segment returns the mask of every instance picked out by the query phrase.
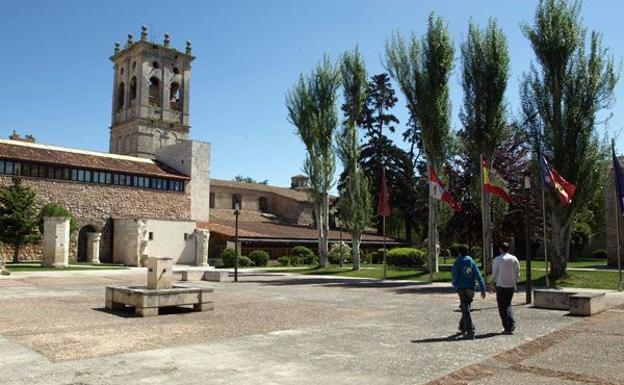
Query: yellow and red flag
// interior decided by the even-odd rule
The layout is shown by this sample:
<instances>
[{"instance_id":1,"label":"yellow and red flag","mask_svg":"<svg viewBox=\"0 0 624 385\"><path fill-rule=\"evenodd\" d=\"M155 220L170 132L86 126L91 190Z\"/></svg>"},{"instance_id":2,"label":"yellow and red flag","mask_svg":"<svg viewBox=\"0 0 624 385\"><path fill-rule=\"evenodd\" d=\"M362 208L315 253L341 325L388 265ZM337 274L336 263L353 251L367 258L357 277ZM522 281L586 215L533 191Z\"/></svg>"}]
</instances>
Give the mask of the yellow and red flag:
<instances>
[{"instance_id":1,"label":"yellow and red flag","mask_svg":"<svg viewBox=\"0 0 624 385\"><path fill-rule=\"evenodd\" d=\"M495 178L498 180L492 181L491 174L495 174L495 171L490 169L487 160L482 158L481 162L482 162L483 188L484 191L491 194L497 195L506 201L511 204L512 198L506 187L501 183L497 181L503 178Z\"/></svg>"}]
</instances>

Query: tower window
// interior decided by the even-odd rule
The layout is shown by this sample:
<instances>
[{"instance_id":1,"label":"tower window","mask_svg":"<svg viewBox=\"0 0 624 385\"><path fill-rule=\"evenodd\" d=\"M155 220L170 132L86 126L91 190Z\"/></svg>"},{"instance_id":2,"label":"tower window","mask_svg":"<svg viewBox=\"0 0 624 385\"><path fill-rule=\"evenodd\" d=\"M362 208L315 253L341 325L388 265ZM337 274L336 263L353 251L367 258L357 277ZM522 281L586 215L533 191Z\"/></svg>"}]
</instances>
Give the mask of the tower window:
<instances>
[{"instance_id":1,"label":"tower window","mask_svg":"<svg viewBox=\"0 0 624 385\"><path fill-rule=\"evenodd\" d=\"M150 79L149 92L149 100L150 104L156 106L160 106L160 82L158 78L156 77L151 77Z\"/></svg>"},{"instance_id":2,"label":"tower window","mask_svg":"<svg viewBox=\"0 0 624 385\"><path fill-rule=\"evenodd\" d=\"M215 192L210 192L209 199L209 208L215 208L216 200Z\"/></svg>"},{"instance_id":3,"label":"tower window","mask_svg":"<svg viewBox=\"0 0 624 385\"><path fill-rule=\"evenodd\" d=\"M159 63L157 61L153 61L152 64L153 68L155 69L159 68Z\"/></svg>"},{"instance_id":4,"label":"tower window","mask_svg":"<svg viewBox=\"0 0 624 385\"><path fill-rule=\"evenodd\" d=\"M137 81L135 76L133 76L130 82L130 100L132 100L136 99L137 89L136 81Z\"/></svg>"},{"instance_id":5,"label":"tower window","mask_svg":"<svg viewBox=\"0 0 624 385\"><path fill-rule=\"evenodd\" d=\"M170 109L179 111L180 109L180 102L179 104L180 96L180 86L178 82L172 82L170 85Z\"/></svg>"},{"instance_id":6,"label":"tower window","mask_svg":"<svg viewBox=\"0 0 624 385\"><path fill-rule=\"evenodd\" d=\"M125 89L125 85L122 81L119 85L118 89L117 102L117 111L119 111L124 108Z\"/></svg>"},{"instance_id":7,"label":"tower window","mask_svg":"<svg viewBox=\"0 0 624 385\"><path fill-rule=\"evenodd\" d=\"M124 70L123 66L120 70L120 75L123 75L124 74Z\"/></svg>"},{"instance_id":8,"label":"tower window","mask_svg":"<svg viewBox=\"0 0 624 385\"><path fill-rule=\"evenodd\" d=\"M136 66L136 61L133 61L132 66L132 70L135 70Z\"/></svg>"},{"instance_id":9,"label":"tower window","mask_svg":"<svg viewBox=\"0 0 624 385\"><path fill-rule=\"evenodd\" d=\"M268 201L267 197L260 197L259 200L259 211L264 212L268 212Z\"/></svg>"},{"instance_id":10,"label":"tower window","mask_svg":"<svg viewBox=\"0 0 624 385\"><path fill-rule=\"evenodd\" d=\"M237 194L233 194L235 195L232 195L232 209L235 209L237 204L238 204L240 210L241 209L242 211L242 199L241 195Z\"/></svg>"},{"instance_id":11,"label":"tower window","mask_svg":"<svg viewBox=\"0 0 624 385\"><path fill-rule=\"evenodd\" d=\"M173 73L176 75L178 75L180 72L178 67L173 67Z\"/></svg>"}]
</instances>

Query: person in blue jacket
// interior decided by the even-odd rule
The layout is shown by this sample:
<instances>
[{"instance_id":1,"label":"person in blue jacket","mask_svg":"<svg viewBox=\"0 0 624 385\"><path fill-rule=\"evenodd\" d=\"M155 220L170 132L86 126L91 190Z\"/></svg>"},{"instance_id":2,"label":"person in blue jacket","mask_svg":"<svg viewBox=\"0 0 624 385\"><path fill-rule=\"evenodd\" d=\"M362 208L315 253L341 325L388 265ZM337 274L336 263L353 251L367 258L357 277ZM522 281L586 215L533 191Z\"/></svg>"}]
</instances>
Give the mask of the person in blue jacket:
<instances>
[{"instance_id":1,"label":"person in blue jacket","mask_svg":"<svg viewBox=\"0 0 624 385\"><path fill-rule=\"evenodd\" d=\"M462 315L459 327L459 331L467 338L474 339L475 333L475 327L472 321L470 313L470 308L474 297L476 282L478 282L482 298L486 298L486 286L483 278L476 263L469 255L469 248L465 245L459 245L459 256L452 265L452 284L459 296Z\"/></svg>"}]
</instances>

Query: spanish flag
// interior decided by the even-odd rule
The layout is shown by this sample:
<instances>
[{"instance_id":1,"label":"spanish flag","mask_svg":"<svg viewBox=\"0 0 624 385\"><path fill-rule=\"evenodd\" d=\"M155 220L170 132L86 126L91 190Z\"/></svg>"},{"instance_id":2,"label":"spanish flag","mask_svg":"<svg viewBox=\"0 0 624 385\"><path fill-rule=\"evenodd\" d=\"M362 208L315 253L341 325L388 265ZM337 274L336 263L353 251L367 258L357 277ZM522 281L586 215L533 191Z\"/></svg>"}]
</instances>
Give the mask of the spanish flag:
<instances>
[{"instance_id":1,"label":"spanish flag","mask_svg":"<svg viewBox=\"0 0 624 385\"><path fill-rule=\"evenodd\" d=\"M493 182L490 177L491 172L495 174L495 171L490 169L488 165L487 160L482 157L481 160L482 164L483 186L483 190L488 193L497 195L506 201L511 204L512 198L505 186L499 183Z\"/></svg>"}]
</instances>

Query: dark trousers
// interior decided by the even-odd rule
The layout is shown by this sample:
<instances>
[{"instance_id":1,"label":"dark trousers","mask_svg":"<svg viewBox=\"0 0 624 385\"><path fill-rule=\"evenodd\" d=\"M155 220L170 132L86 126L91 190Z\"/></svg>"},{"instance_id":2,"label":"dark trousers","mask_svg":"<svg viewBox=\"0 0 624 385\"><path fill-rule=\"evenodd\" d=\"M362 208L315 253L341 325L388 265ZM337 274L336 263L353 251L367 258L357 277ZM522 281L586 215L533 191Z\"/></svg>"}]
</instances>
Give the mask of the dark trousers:
<instances>
[{"instance_id":1,"label":"dark trousers","mask_svg":"<svg viewBox=\"0 0 624 385\"><path fill-rule=\"evenodd\" d=\"M470 310L474 295L474 289L461 288L457 290L460 301L460 308L462 315L459 326L459 329L463 332L474 333L475 327L472 321L471 317Z\"/></svg>"},{"instance_id":2,"label":"dark trousers","mask_svg":"<svg viewBox=\"0 0 624 385\"><path fill-rule=\"evenodd\" d=\"M515 328L515 322L513 310L511 303L516 288L505 288L496 286L496 296L499 314L502 322L503 328L507 331L513 331Z\"/></svg>"}]
</instances>

